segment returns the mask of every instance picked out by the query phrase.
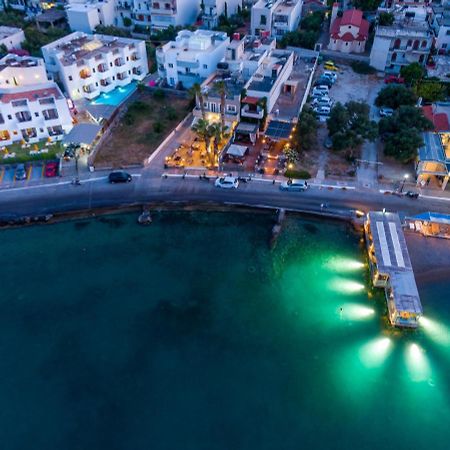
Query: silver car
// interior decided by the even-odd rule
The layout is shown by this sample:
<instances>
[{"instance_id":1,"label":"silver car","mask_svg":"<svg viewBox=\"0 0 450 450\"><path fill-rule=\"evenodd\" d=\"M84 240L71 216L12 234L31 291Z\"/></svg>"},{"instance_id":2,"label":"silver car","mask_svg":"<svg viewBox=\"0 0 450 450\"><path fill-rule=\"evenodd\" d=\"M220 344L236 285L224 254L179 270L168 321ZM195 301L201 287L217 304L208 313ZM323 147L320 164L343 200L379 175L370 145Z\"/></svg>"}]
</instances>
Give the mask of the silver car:
<instances>
[{"instance_id":1,"label":"silver car","mask_svg":"<svg viewBox=\"0 0 450 450\"><path fill-rule=\"evenodd\" d=\"M306 180L294 179L290 179L285 182L281 183L280 188L280 190L289 191L304 191L308 189L308 184Z\"/></svg>"}]
</instances>

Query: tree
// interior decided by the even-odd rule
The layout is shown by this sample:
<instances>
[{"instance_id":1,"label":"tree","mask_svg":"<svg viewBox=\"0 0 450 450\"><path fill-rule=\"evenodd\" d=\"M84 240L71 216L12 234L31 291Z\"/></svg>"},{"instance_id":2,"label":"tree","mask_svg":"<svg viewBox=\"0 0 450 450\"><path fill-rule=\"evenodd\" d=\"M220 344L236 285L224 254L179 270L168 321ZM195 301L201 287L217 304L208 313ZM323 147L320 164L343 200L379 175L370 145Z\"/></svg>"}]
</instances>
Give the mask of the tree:
<instances>
[{"instance_id":1,"label":"tree","mask_svg":"<svg viewBox=\"0 0 450 450\"><path fill-rule=\"evenodd\" d=\"M445 87L438 81L424 81L417 85L416 92L419 97L422 97L423 101L428 102L433 102L443 100L445 99L446 93Z\"/></svg>"},{"instance_id":2,"label":"tree","mask_svg":"<svg viewBox=\"0 0 450 450\"><path fill-rule=\"evenodd\" d=\"M378 94L375 100L375 105L379 107L384 106L396 109L403 105L415 105L417 100L415 93L410 89L404 86L400 85L391 84L381 90Z\"/></svg>"},{"instance_id":3,"label":"tree","mask_svg":"<svg viewBox=\"0 0 450 450\"><path fill-rule=\"evenodd\" d=\"M99 34L109 35L113 36L124 37L130 37L130 31L126 30L110 25L106 26L104 25L99 25L95 28L95 32ZM125 18L124 20L124 26L125 24Z\"/></svg>"},{"instance_id":4,"label":"tree","mask_svg":"<svg viewBox=\"0 0 450 450\"><path fill-rule=\"evenodd\" d=\"M0 57L1 57L5 56L8 52L8 50L7 48L4 44L0 44Z\"/></svg>"},{"instance_id":5,"label":"tree","mask_svg":"<svg viewBox=\"0 0 450 450\"><path fill-rule=\"evenodd\" d=\"M317 126L317 118L315 113L309 106L305 106L300 115L297 127L298 147L302 150L307 150L311 149L315 142Z\"/></svg>"},{"instance_id":6,"label":"tree","mask_svg":"<svg viewBox=\"0 0 450 450\"><path fill-rule=\"evenodd\" d=\"M124 17L123 20L123 25L128 28L132 26L132 20L128 17Z\"/></svg>"},{"instance_id":7,"label":"tree","mask_svg":"<svg viewBox=\"0 0 450 450\"><path fill-rule=\"evenodd\" d=\"M57 28L51 28L46 31L46 33L42 33L33 26L29 26L24 29L25 36L25 40L22 44L22 48L26 50L33 56L42 56L41 52L41 48L46 45L68 34L70 32Z\"/></svg>"},{"instance_id":8,"label":"tree","mask_svg":"<svg viewBox=\"0 0 450 450\"><path fill-rule=\"evenodd\" d=\"M200 83L194 83L192 87L190 88L189 92L191 96L191 97L196 99L200 105L200 107L202 118L204 121L206 118L206 113L204 105L204 99L203 94Z\"/></svg>"},{"instance_id":9,"label":"tree","mask_svg":"<svg viewBox=\"0 0 450 450\"><path fill-rule=\"evenodd\" d=\"M225 116L226 98L227 92L228 92L226 84L224 81L220 80L221 81L217 81L214 85L215 90L219 93L220 97L220 110L221 124L223 130L225 127Z\"/></svg>"},{"instance_id":10,"label":"tree","mask_svg":"<svg viewBox=\"0 0 450 450\"><path fill-rule=\"evenodd\" d=\"M376 11L382 2L382 0L352 0L352 4L356 9L360 9L364 11Z\"/></svg>"},{"instance_id":11,"label":"tree","mask_svg":"<svg viewBox=\"0 0 450 450\"><path fill-rule=\"evenodd\" d=\"M391 117L380 120L379 125L379 130L385 137L385 142L384 153L404 163L411 161L416 157L418 148L423 144L420 133L424 131L433 129L433 124L425 117L420 109L410 106L402 106Z\"/></svg>"},{"instance_id":12,"label":"tree","mask_svg":"<svg viewBox=\"0 0 450 450\"><path fill-rule=\"evenodd\" d=\"M212 157L213 161L212 165L217 165L218 161L219 145L222 139L227 135L228 127L222 127L220 123L214 123L208 126L208 133L211 138L212 136L213 148L213 155Z\"/></svg>"},{"instance_id":13,"label":"tree","mask_svg":"<svg viewBox=\"0 0 450 450\"><path fill-rule=\"evenodd\" d=\"M420 64L417 61L406 66L402 66L400 71L400 75L404 78L405 82L410 86L414 86L423 78L426 73L424 67Z\"/></svg>"},{"instance_id":14,"label":"tree","mask_svg":"<svg viewBox=\"0 0 450 450\"><path fill-rule=\"evenodd\" d=\"M334 150L353 149L360 145L366 140L374 141L378 134L378 128L377 124L369 119L370 106L363 102L358 102L350 101L345 106L338 102L332 109L327 124L330 136L332 140Z\"/></svg>"},{"instance_id":15,"label":"tree","mask_svg":"<svg viewBox=\"0 0 450 450\"><path fill-rule=\"evenodd\" d=\"M391 26L394 22L395 18L393 14L391 13L385 12L381 12L378 18L378 24L381 26Z\"/></svg>"},{"instance_id":16,"label":"tree","mask_svg":"<svg viewBox=\"0 0 450 450\"><path fill-rule=\"evenodd\" d=\"M392 135L386 140L384 150L385 155L393 157L401 162L406 163L414 160L417 155L417 149L423 145L423 142L420 133L414 128L412 129L405 129L398 133Z\"/></svg>"},{"instance_id":17,"label":"tree","mask_svg":"<svg viewBox=\"0 0 450 450\"><path fill-rule=\"evenodd\" d=\"M210 143L212 135L212 130L208 121L204 119L199 119L191 128L197 135L200 139L204 141L206 150L211 160Z\"/></svg>"},{"instance_id":18,"label":"tree","mask_svg":"<svg viewBox=\"0 0 450 450\"><path fill-rule=\"evenodd\" d=\"M284 156L286 157L286 161L288 165L288 168L292 168L292 165L295 164L298 159L299 155L297 151L288 144L286 144L283 149Z\"/></svg>"}]
</instances>

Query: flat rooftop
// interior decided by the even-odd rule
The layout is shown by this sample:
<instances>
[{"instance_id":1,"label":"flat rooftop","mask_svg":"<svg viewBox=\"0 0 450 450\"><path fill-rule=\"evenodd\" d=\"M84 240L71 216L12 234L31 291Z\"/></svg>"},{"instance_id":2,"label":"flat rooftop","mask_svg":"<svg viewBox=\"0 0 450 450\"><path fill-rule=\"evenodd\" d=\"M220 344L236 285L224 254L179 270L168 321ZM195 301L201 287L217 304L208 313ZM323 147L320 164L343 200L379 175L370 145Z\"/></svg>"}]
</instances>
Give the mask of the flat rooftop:
<instances>
[{"instance_id":1,"label":"flat rooftop","mask_svg":"<svg viewBox=\"0 0 450 450\"><path fill-rule=\"evenodd\" d=\"M368 217L377 265L378 270L380 273L389 275L389 283L393 291L395 304L398 311L417 313L421 313L422 309L413 271L401 223L398 214L387 212L369 212Z\"/></svg>"},{"instance_id":2,"label":"flat rooftop","mask_svg":"<svg viewBox=\"0 0 450 450\"><path fill-rule=\"evenodd\" d=\"M6 26L0 26L0 39L3 39L20 32L22 32L23 31L19 28Z\"/></svg>"},{"instance_id":3,"label":"flat rooftop","mask_svg":"<svg viewBox=\"0 0 450 450\"><path fill-rule=\"evenodd\" d=\"M36 67L43 64L43 60L39 58L31 57L27 56L23 57L12 54L9 54L0 60L0 71L1 71L8 67L21 68Z\"/></svg>"},{"instance_id":4,"label":"flat rooftop","mask_svg":"<svg viewBox=\"0 0 450 450\"><path fill-rule=\"evenodd\" d=\"M216 75L204 88L204 93L206 93L208 97L220 97L216 84L221 81L225 83L227 95L226 93L226 98L232 98L241 94L242 90L244 89L245 83L236 79L231 76L226 76Z\"/></svg>"},{"instance_id":5,"label":"flat rooftop","mask_svg":"<svg viewBox=\"0 0 450 450\"><path fill-rule=\"evenodd\" d=\"M34 85L30 85L10 88L0 88L0 103L10 103L11 101L22 100L27 100L31 102L50 97L54 97L57 99L64 98L57 84L53 82L47 82Z\"/></svg>"}]
</instances>

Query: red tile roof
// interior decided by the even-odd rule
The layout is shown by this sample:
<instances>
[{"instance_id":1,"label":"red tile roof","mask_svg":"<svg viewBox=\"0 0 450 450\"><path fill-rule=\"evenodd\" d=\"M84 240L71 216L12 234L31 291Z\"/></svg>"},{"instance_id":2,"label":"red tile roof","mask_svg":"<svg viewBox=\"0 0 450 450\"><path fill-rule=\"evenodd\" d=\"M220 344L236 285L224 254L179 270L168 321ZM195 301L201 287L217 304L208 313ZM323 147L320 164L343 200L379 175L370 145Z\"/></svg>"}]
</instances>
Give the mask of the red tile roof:
<instances>
[{"instance_id":1,"label":"red tile roof","mask_svg":"<svg viewBox=\"0 0 450 450\"><path fill-rule=\"evenodd\" d=\"M49 88L41 89L35 89L27 91L17 92L0 92L0 101L3 103L9 103L15 100L21 100L26 99L31 102L39 99L54 96L57 100L63 96L58 89L54 87Z\"/></svg>"},{"instance_id":2,"label":"red tile roof","mask_svg":"<svg viewBox=\"0 0 450 450\"><path fill-rule=\"evenodd\" d=\"M345 11L342 17L336 18L333 22L330 30L330 34L333 39L341 39L348 42L356 40L361 41L367 40L369 32L369 22L362 17L362 11L354 9ZM341 26L346 26L352 25L359 28L357 37L353 37L350 32L347 32L342 36L339 35Z\"/></svg>"},{"instance_id":3,"label":"red tile roof","mask_svg":"<svg viewBox=\"0 0 450 450\"><path fill-rule=\"evenodd\" d=\"M434 113L432 105L427 105L422 107L422 111L425 117L433 123L435 128L435 131L438 132L450 131L450 126L447 114L443 113Z\"/></svg>"}]
</instances>

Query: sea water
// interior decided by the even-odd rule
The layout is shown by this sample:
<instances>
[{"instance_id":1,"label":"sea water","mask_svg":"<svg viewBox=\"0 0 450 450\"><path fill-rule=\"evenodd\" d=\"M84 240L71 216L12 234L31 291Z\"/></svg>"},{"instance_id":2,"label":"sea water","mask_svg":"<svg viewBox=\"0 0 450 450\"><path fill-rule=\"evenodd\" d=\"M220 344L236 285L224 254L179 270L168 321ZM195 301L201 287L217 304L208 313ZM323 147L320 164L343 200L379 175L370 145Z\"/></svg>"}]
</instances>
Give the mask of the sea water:
<instances>
[{"instance_id":1,"label":"sea water","mask_svg":"<svg viewBox=\"0 0 450 450\"><path fill-rule=\"evenodd\" d=\"M0 445L2 449L213 450L381 449L449 449L450 334L449 283L418 286L427 318L419 331L393 331L386 323L383 293L369 289L362 238L345 225L288 217L274 249L268 247L273 218L270 214L174 212L155 214L152 226L137 226L135 213L1 231L2 266L0 296Z\"/></svg>"}]
</instances>

